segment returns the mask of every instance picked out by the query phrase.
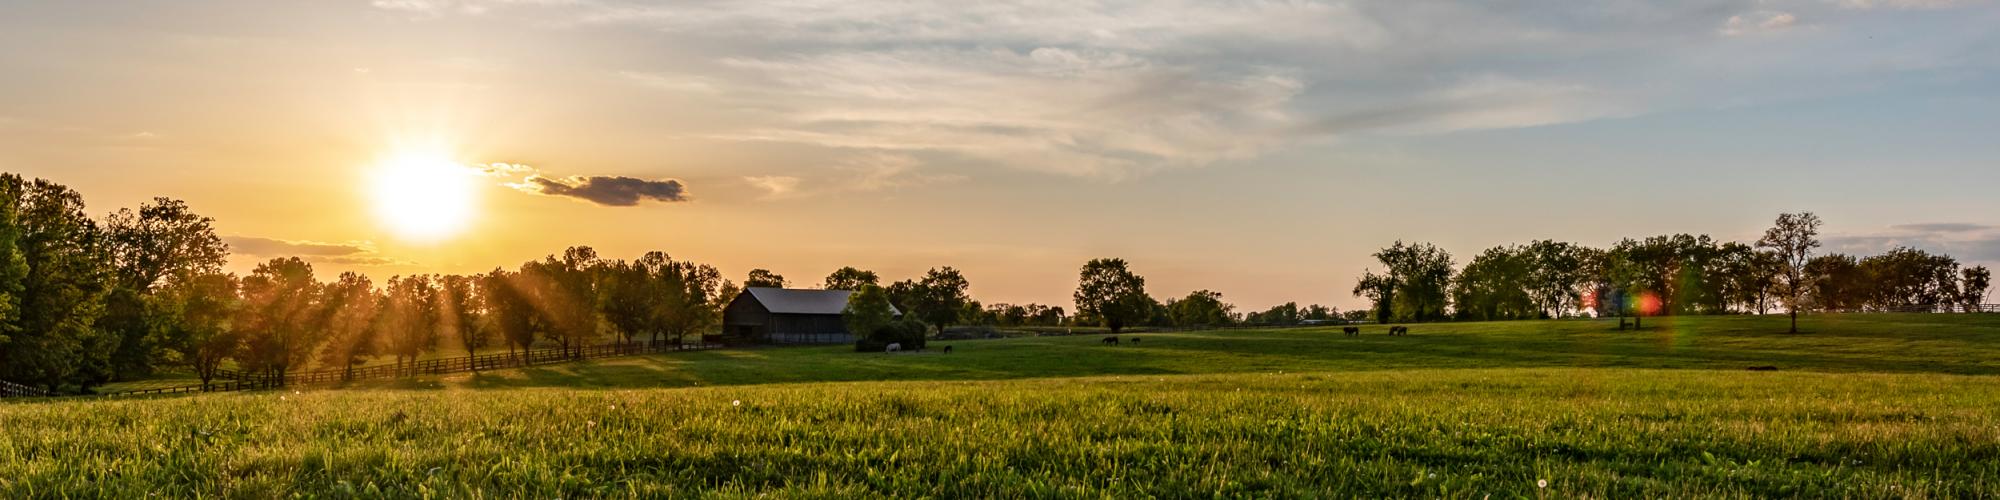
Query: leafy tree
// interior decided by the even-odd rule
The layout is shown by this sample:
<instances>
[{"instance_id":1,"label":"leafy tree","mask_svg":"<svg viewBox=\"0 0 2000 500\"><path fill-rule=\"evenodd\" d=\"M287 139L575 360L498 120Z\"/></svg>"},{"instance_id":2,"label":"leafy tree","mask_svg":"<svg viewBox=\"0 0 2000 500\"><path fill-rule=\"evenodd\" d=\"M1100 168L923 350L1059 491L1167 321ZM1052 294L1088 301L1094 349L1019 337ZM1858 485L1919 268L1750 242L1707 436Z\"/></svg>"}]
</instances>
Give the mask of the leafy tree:
<instances>
[{"instance_id":1,"label":"leafy tree","mask_svg":"<svg viewBox=\"0 0 2000 500\"><path fill-rule=\"evenodd\" d=\"M1861 309L1867 304L1869 289L1869 280L1858 259L1852 256L1837 253L1818 256L1807 262L1806 273L1809 285L1806 296L1801 300L1817 309L1828 312Z\"/></svg>"},{"instance_id":2,"label":"leafy tree","mask_svg":"<svg viewBox=\"0 0 2000 500\"><path fill-rule=\"evenodd\" d=\"M1185 298L1169 301L1166 306L1174 326L1185 327L1208 326L1217 326L1229 324L1233 317L1234 306L1223 301L1221 293L1207 290L1199 290L1192 292Z\"/></svg>"},{"instance_id":3,"label":"leafy tree","mask_svg":"<svg viewBox=\"0 0 2000 500\"><path fill-rule=\"evenodd\" d=\"M1960 289L1961 295L1960 302L1966 312L1979 312L1984 302L1991 284L1991 272L1984 265L1963 269Z\"/></svg>"},{"instance_id":4,"label":"leafy tree","mask_svg":"<svg viewBox=\"0 0 2000 500\"><path fill-rule=\"evenodd\" d=\"M238 353L244 340L233 325L240 302L238 295L239 280L233 275L216 272L185 275L169 282L147 298L148 316L159 319L151 324L157 329L151 333L165 352L161 359L168 365L184 366L194 371L205 390L210 386L223 362Z\"/></svg>"},{"instance_id":5,"label":"leafy tree","mask_svg":"<svg viewBox=\"0 0 2000 500\"><path fill-rule=\"evenodd\" d=\"M1569 243L1546 240L1537 240L1520 249L1521 257L1527 261L1528 270L1526 288L1529 295L1550 318L1563 318L1571 307L1580 301L1585 280L1585 261L1592 257L1597 250Z\"/></svg>"},{"instance_id":6,"label":"leafy tree","mask_svg":"<svg viewBox=\"0 0 2000 500\"><path fill-rule=\"evenodd\" d=\"M1811 258L1813 249L1820 247L1818 232L1822 223L1821 218L1810 212L1780 214L1773 225L1757 243L1758 247L1771 249L1780 257L1782 278L1780 290L1786 301L1791 318L1790 333L1797 333L1797 321L1802 299L1809 285L1806 280L1805 265Z\"/></svg>"},{"instance_id":7,"label":"leafy tree","mask_svg":"<svg viewBox=\"0 0 2000 500\"><path fill-rule=\"evenodd\" d=\"M481 277L481 298L485 303L489 322L499 335L500 340L507 345L510 356L518 349L525 351L531 347L537 334L545 326L532 300L532 288L521 275L497 268Z\"/></svg>"},{"instance_id":8,"label":"leafy tree","mask_svg":"<svg viewBox=\"0 0 2000 500\"><path fill-rule=\"evenodd\" d=\"M41 385L54 392L67 382L86 387L108 378L107 353L117 346L115 340L103 334L94 326L103 312L105 296L111 285L108 269L103 264L109 260L99 227L85 213L82 195L59 184L39 179L30 182L12 174L0 174L0 212L11 212L12 221L0 221L0 231L19 235L13 243L19 259L0 254L0 276L10 281L0 289L18 298L8 325L0 330L8 338L0 351L0 379Z\"/></svg>"},{"instance_id":9,"label":"leafy tree","mask_svg":"<svg viewBox=\"0 0 2000 500\"><path fill-rule=\"evenodd\" d=\"M246 336L245 359L241 360L247 370L261 371L281 383L292 367L303 365L325 337L318 334L314 320L318 313L320 285L315 281L311 265L295 257L276 259L258 265L251 275L242 280L241 286L244 303L237 322Z\"/></svg>"},{"instance_id":10,"label":"leafy tree","mask_svg":"<svg viewBox=\"0 0 2000 500\"><path fill-rule=\"evenodd\" d=\"M656 280L645 265L618 260L605 263L600 274L599 287L601 298L599 306L604 319L621 337L623 342L630 343L635 335L643 332L658 335L660 312L664 302L671 299L660 280Z\"/></svg>"},{"instance_id":11,"label":"leafy tree","mask_svg":"<svg viewBox=\"0 0 2000 500\"><path fill-rule=\"evenodd\" d=\"M341 274L336 281L326 286L323 295L324 306L322 313L325 317L322 333L327 339L318 361L321 366L340 366L343 370L343 380L352 380L353 366L378 354L380 346L378 312L383 308L386 298L376 292L371 278L357 273L347 272Z\"/></svg>"},{"instance_id":12,"label":"leafy tree","mask_svg":"<svg viewBox=\"0 0 2000 500\"><path fill-rule=\"evenodd\" d=\"M439 339L439 295L431 276L425 275L391 277L386 288L387 303L381 313L384 317L381 324L380 334L386 351L393 356L399 371L408 363L414 363L424 352L434 349Z\"/></svg>"},{"instance_id":13,"label":"leafy tree","mask_svg":"<svg viewBox=\"0 0 2000 500\"><path fill-rule=\"evenodd\" d=\"M652 284L650 288L658 299L653 310L652 326L658 342L657 334L673 338L677 345L683 344L687 335L696 334L720 322L720 308L726 305L726 299L722 298L726 282L715 267L690 262L673 260L663 252L651 252L640 259L637 263Z\"/></svg>"},{"instance_id":14,"label":"leafy tree","mask_svg":"<svg viewBox=\"0 0 2000 500\"><path fill-rule=\"evenodd\" d=\"M888 290L889 297L909 317L924 321L941 333L952 324L957 324L970 301L968 294L969 283L959 271L951 267L932 268L916 281L904 281L893 284Z\"/></svg>"},{"instance_id":15,"label":"leafy tree","mask_svg":"<svg viewBox=\"0 0 2000 500\"><path fill-rule=\"evenodd\" d=\"M1295 302L1288 302L1270 308L1262 312L1252 313L1246 316L1245 323L1263 325L1294 325L1299 323L1301 319L1300 309Z\"/></svg>"},{"instance_id":16,"label":"leafy tree","mask_svg":"<svg viewBox=\"0 0 2000 500\"><path fill-rule=\"evenodd\" d=\"M488 346L491 338L490 331L484 327L482 302L478 295L483 291L478 288L476 278L458 275L445 275L437 278L436 283L438 327L444 338L455 340L468 356L477 355L478 351ZM477 364L472 368L477 372Z\"/></svg>"},{"instance_id":17,"label":"leafy tree","mask_svg":"<svg viewBox=\"0 0 2000 500\"><path fill-rule=\"evenodd\" d=\"M849 295L846 307L843 312L843 321L849 332L859 337L866 337L894 321L896 315L889 302L887 292L881 287L871 284L862 284L859 289Z\"/></svg>"},{"instance_id":18,"label":"leafy tree","mask_svg":"<svg viewBox=\"0 0 2000 500\"><path fill-rule=\"evenodd\" d=\"M879 276L873 271L863 270L852 267L842 267L826 277L823 283L823 288L829 290L837 290L858 291L864 286L879 285Z\"/></svg>"},{"instance_id":19,"label":"leafy tree","mask_svg":"<svg viewBox=\"0 0 2000 500\"><path fill-rule=\"evenodd\" d=\"M1869 302L1878 309L1895 310L1952 308L1961 299L1957 284L1961 274L1957 261L1949 256L1932 254L1918 249L1899 247L1881 255L1867 257L1859 263L1867 277Z\"/></svg>"},{"instance_id":20,"label":"leafy tree","mask_svg":"<svg viewBox=\"0 0 2000 500\"><path fill-rule=\"evenodd\" d=\"M539 262L533 262L524 266L521 273L534 293L530 303L536 305L544 318L544 334L559 345L565 352L572 352L580 356L580 349L595 339L599 332L597 276L601 262L591 247L571 247L559 258L552 255Z\"/></svg>"},{"instance_id":21,"label":"leafy tree","mask_svg":"<svg viewBox=\"0 0 2000 500\"><path fill-rule=\"evenodd\" d=\"M749 274L744 285L747 288L786 288L788 284L787 280L781 275L765 269L753 269Z\"/></svg>"},{"instance_id":22,"label":"leafy tree","mask_svg":"<svg viewBox=\"0 0 2000 500\"><path fill-rule=\"evenodd\" d=\"M1536 261L1524 249L1510 246L1492 248L1483 252L1466 265L1452 284L1452 299L1459 317L1478 320L1531 319L1546 311L1536 299L1535 291L1531 288Z\"/></svg>"},{"instance_id":23,"label":"leafy tree","mask_svg":"<svg viewBox=\"0 0 2000 500\"><path fill-rule=\"evenodd\" d=\"M1389 275L1378 275L1371 271L1367 271L1358 281L1353 290L1354 296L1368 298L1377 323L1388 323L1392 318L1392 304L1395 298L1395 294L1398 281Z\"/></svg>"},{"instance_id":24,"label":"leafy tree","mask_svg":"<svg viewBox=\"0 0 2000 500\"><path fill-rule=\"evenodd\" d=\"M1424 321L1442 318L1449 303L1448 289L1453 275L1451 256L1442 249L1427 243L1409 245L1398 240L1393 246L1373 254L1386 268L1387 275L1365 274L1354 290L1357 296L1367 296L1389 306L1381 309L1391 312L1384 318L1405 321Z\"/></svg>"},{"instance_id":25,"label":"leafy tree","mask_svg":"<svg viewBox=\"0 0 2000 500\"><path fill-rule=\"evenodd\" d=\"M193 213L184 202L165 198L158 198L136 210L124 209L109 215L104 232L106 247L110 255L116 287L107 298L107 310L99 325L117 337L118 347L111 354L112 367L119 378L135 378L151 374L156 348L154 340L148 333L163 328L171 329L171 325L154 325L159 319L146 317L145 298L166 280L220 271L227 259L228 247L214 232L211 219Z\"/></svg>"},{"instance_id":26,"label":"leafy tree","mask_svg":"<svg viewBox=\"0 0 2000 500\"><path fill-rule=\"evenodd\" d=\"M1073 296L1079 315L1095 318L1114 333L1120 332L1127 324L1148 319L1156 302L1145 292L1145 279L1130 271L1127 264L1122 258L1092 259L1081 268L1079 279L1079 285Z\"/></svg>"},{"instance_id":27,"label":"leafy tree","mask_svg":"<svg viewBox=\"0 0 2000 500\"><path fill-rule=\"evenodd\" d=\"M1339 319L1340 312L1335 308L1317 304L1312 304L1301 310L1301 319L1312 321L1326 321Z\"/></svg>"}]
</instances>

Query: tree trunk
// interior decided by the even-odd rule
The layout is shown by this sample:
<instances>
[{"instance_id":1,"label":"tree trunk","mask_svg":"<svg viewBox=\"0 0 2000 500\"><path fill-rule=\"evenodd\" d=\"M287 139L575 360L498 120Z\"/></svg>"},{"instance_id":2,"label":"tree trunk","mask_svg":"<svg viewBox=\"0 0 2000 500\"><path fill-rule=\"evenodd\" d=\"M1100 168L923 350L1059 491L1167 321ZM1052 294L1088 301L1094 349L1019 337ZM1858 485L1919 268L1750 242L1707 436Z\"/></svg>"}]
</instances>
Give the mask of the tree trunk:
<instances>
[{"instance_id":1,"label":"tree trunk","mask_svg":"<svg viewBox=\"0 0 2000 500\"><path fill-rule=\"evenodd\" d=\"M1793 333L1794 334L1798 333L1797 325L1798 312L1795 307L1791 311L1790 318L1791 316L1791 324L1789 333Z\"/></svg>"}]
</instances>

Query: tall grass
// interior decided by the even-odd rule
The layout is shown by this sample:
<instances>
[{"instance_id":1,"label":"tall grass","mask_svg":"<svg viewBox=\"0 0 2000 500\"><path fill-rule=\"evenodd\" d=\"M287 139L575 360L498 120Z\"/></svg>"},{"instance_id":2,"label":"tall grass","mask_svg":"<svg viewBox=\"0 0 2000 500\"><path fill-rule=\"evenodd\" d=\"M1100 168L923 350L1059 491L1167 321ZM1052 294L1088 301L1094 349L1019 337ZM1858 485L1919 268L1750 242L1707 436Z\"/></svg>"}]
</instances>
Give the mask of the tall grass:
<instances>
[{"instance_id":1,"label":"tall grass","mask_svg":"<svg viewBox=\"0 0 2000 500\"><path fill-rule=\"evenodd\" d=\"M829 383L655 390L337 391L216 395L176 399L0 405L0 496L345 496L647 496L703 493L829 495L883 494L944 497L1261 496L1612 496L1993 497L2000 494L2000 397L1994 377L1908 374L1743 373L1722 371L1554 368L1114 377L974 382Z\"/></svg>"}]
</instances>

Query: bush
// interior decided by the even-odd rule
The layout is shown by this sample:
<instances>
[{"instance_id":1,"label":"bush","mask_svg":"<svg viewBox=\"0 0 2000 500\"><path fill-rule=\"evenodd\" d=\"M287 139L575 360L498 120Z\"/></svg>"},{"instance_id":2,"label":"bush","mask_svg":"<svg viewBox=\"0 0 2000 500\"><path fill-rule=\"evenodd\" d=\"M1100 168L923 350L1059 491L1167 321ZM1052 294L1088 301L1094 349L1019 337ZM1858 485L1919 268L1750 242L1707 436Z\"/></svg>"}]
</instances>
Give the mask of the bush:
<instances>
[{"instance_id":1,"label":"bush","mask_svg":"<svg viewBox=\"0 0 2000 500\"><path fill-rule=\"evenodd\" d=\"M904 319L895 321L878 328L868 336L856 342L856 352L883 352L889 344L896 343L901 344L903 350L920 350L924 348L929 327L921 321L912 319Z\"/></svg>"}]
</instances>

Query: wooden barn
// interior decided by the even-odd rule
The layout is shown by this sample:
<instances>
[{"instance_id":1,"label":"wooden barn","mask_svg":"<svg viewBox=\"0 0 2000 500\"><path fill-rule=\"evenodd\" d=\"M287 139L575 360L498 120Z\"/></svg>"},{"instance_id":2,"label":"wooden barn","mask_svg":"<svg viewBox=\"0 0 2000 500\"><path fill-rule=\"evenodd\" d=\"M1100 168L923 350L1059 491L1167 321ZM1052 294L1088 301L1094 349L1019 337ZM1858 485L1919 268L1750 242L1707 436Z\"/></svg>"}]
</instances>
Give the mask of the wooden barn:
<instances>
[{"instance_id":1,"label":"wooden barn","mask_svg":"<svg viewBox=\"0 0 2000 500\"><path fill-rule=\"evenodd\" d=\"M836 344L853 342L858 339L848 331L842 317L851 291L837 290L785 289L752 287L746 289L726 306L723 316L723 334L727 343L800 344Z\"/></svg>"}]
</instances>

